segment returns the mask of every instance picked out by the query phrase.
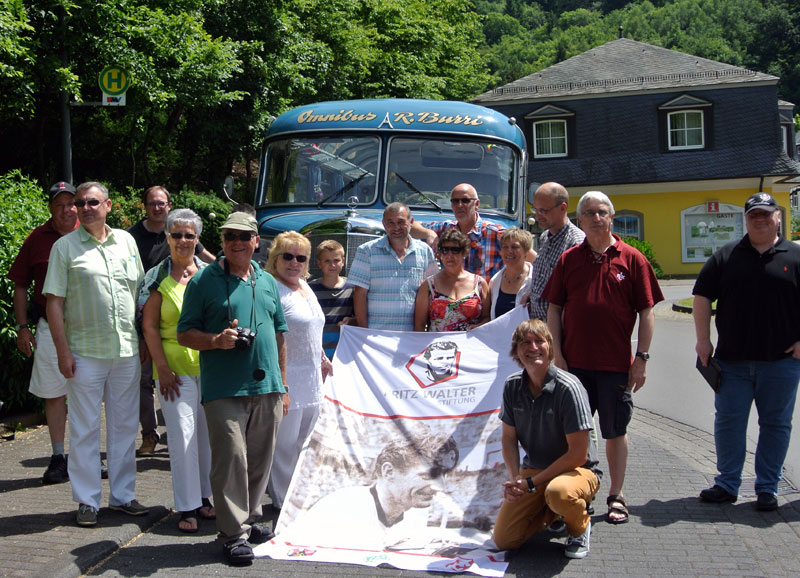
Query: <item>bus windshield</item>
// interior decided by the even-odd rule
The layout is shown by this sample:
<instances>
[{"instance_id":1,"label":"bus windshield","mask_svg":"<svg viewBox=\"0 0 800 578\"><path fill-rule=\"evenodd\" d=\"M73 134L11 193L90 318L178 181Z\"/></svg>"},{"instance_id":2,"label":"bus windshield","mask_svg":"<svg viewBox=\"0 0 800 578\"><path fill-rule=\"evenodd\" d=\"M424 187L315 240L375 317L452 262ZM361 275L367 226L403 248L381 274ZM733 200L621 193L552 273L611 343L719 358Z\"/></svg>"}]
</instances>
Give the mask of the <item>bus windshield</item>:
<instances>
[{"instance_id":1,"label":"bus windshield","mask_svg":"<svg viewBox=\"0 0 800 578\"><path fill-rule=\"evenodd\" d=\"M266 192L262 203L329 204L346 203L350 197L356 196L360 203L372 203L376 199L378 163L380 144L379 138L366 136L342 137L319 136L280 139L271 141L266 147Z\"/></svg>"},{"instance_id":2,"label":"bus windshield","mask_svg":"<svg viewBox=\"0 0 800 578\"><path fill-rule=\"evenodd\" d=\"M460 183L469 183L476 187L481 202L480 206L482 211L494 209L506 213L512 213L516 210L515 187L515 155L508 145L470 140L459 140L397 136L390 139L388 144L385 195L385 204L400 200L410 206L450 209L450 190Z\"/></svg>"}]
</instances>

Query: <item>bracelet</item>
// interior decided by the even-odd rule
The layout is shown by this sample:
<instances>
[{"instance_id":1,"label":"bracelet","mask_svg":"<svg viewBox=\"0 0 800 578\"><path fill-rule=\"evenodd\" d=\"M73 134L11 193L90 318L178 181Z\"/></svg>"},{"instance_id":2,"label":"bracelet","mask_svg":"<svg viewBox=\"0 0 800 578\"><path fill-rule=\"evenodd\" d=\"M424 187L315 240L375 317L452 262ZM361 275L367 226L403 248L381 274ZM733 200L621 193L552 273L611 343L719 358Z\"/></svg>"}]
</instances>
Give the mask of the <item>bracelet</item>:
<instances>
[{"instance_id":1,"label":"bracelet","mask_svg":"<svg viewBox=\"0 0 800 578\"><path fill-rule=\"evenodd\" d=\"M24 324L19 324L15 325L15 329L18 331L20 331L22 329L29 329L30 327L31 326L27 323L22 323Z\"/></svg>"},{"instance_id":2,"label":"bracelet","mask_svg":"<svg viewBox=\"0 0 800 578\"><path fill-rule=\"evenodd\" d=\"M283 384L284 390L285 388L285 393L289 394L289 386L285 384Z\"/></svg>"}]
</instances>

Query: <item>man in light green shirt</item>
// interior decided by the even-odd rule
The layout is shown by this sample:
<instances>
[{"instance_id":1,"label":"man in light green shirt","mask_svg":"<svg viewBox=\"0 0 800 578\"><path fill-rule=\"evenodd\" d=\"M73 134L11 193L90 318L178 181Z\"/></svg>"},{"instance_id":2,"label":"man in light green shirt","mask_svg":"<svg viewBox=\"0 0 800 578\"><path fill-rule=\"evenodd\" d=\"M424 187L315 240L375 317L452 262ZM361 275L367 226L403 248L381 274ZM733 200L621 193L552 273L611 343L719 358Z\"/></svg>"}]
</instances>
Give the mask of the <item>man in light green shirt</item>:
<instances>
[{"instance_id":1,"label":"man in light green shirt","mask_svg":"<svg viewBox=\"0 0 800 578\"><path fill-rule=\"evenodd\" d=\"M101 183L90 182L79 185L75 198L80 226L75 231L60 238L53 246L43 292L47 298L47 314L57 353L59 370L67 380L67 393L70 417L70 452L68 467L74 500L79 503L77 522L79 526L92 526L96 524L102 489L100 466L99 428L102 404L105 400L107 435L107 452L110 488L109 507L133 515L145 515L149 511L135 500L135 444L138 427L138 414L130 409L138 406L140 365L137 334L134 325L137 289L144 273L135 241L127 232L107 227L106 217L111 208L107 190Z\"/></svg>"}]
</instances>

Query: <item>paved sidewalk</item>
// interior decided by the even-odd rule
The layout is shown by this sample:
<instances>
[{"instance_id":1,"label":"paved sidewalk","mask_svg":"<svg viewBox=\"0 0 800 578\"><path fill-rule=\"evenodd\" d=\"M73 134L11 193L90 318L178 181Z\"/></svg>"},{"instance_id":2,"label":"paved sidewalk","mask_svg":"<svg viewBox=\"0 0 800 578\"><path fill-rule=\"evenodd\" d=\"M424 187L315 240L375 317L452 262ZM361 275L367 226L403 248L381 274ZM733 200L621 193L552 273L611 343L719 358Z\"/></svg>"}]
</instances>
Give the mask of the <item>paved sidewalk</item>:
<instances>
[{"instance_id":1,"label":"paved sidewalk","mask_svg":"<svg viewBox=\"0 0 800 578\"><path fill-rule=\"evenodd\" d=\"M512 557L507 576L591 576L595 577L642 576L798 576L800 565L800 497L788 484L779 498L778 512L762 513L754 510L752 480L736 504L712 505L700 503L696 496L713 478L714 451L712 435L643 410L636 410L630 429L631 449L625 491L632 515L630 523L614 527L604 522L606 482L597 499L590 555L586 560L567 560L562 553L563 538L540 534ZM137 499L153 509L147 517L135 518L102 507L97 528L78 528L74 522L75 509L69 484L42 487L40 478L49 460L49 441L45 427L25 433L13 442L0 442L0 577L72 577L87 573L93 576L161 576L189 573L193 576L427 576L431 574L392 569L260 559L248 568L230 568L221 563L213 522L201 521L199 534L187 535L177 532L166 447L159 446L155 457L138 459ZM752 455L748 456L745 476L753 477ZM104 482L103 503L107 503L108 485Z\"/></svg>"}]
</instances>

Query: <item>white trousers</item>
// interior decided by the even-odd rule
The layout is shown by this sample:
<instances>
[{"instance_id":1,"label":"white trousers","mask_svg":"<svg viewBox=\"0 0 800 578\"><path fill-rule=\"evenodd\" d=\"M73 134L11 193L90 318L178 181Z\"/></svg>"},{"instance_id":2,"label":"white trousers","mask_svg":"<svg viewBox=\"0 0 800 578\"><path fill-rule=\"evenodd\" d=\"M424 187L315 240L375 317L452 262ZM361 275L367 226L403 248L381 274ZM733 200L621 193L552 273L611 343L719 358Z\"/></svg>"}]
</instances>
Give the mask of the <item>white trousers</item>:
<instances>
[{"instance_id":1,"label":"white trousers","mask_svg":"<svg viewBox=\"0 0 800 578\"><path fill-rule=\"evenodd\" d=\"M180 375L180 396L171 401L166 400L161 394L158 379L156 384L162 412L166 423L174 499L176 509L183 512L193 510L201 506L203 498L209 498L212 494L210 478L211 454L205 413L201 405L200 376Z\"/></svg>"},{"instance_id":2,"label":"white trousers","mask_svg":"<svg viewBox=\"0 0 800 578\"><path fill-rule=\"evenodd\" d=\"M67 395L66 380L59 371L57 353L49 326L45 319L41 318L38 323L35 337L36 345L32 373L29 386L30 393L44 399L52 399Z\"/></svg>"},{"instance_id":3,"label":"white trousers","mask_svg":"<svg viewBox=\"0 0 800 578\"><path fill-rule=\"evenodd\" d=\"M76 362L75 376L67 380L70 439L68 467L74 501L99 509L102 488L100 466L100 428L102 407L105 400L107 460L110 490L109 503L113 505L121 505L134 499L136 470L135 444L138 427L138 414L140 365L138 356L110 359L88 358L73 354Z\"/></svg>"},{"instance_id":4,"label":"white trousers","mask_svg":"<svg viewBox=\"0 0 800 578\"><path fill-rule=\"evenodd\" d=\"M300 453L312 431L319 415L320 407L316 405L300 408L293 408L291 406L287 415L283 417L278 431L271 473L268 485L268 491L275 507L282 508Z\"/></svg>"}]
</instances>

